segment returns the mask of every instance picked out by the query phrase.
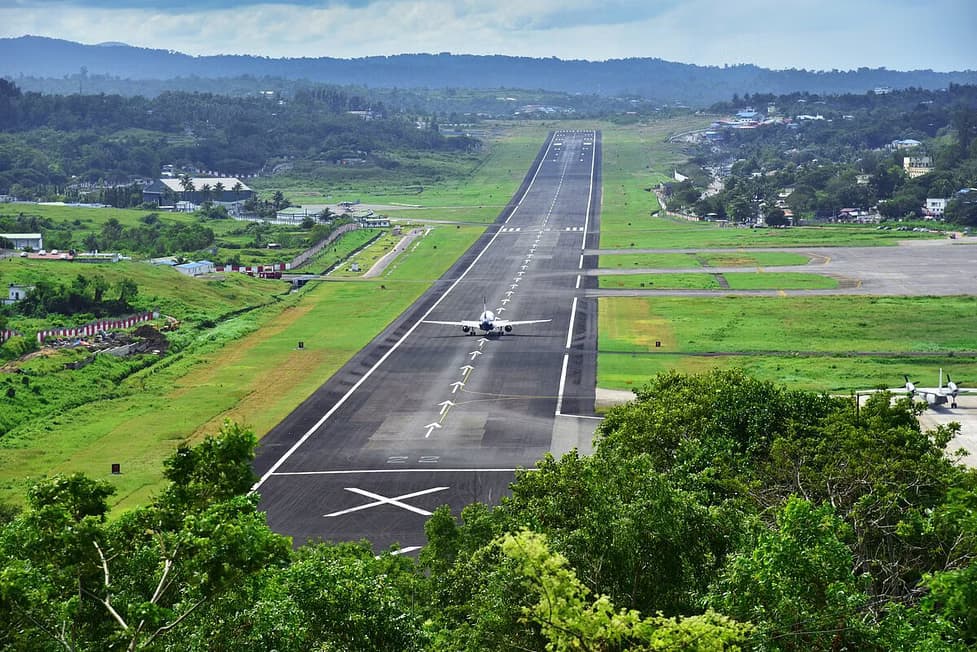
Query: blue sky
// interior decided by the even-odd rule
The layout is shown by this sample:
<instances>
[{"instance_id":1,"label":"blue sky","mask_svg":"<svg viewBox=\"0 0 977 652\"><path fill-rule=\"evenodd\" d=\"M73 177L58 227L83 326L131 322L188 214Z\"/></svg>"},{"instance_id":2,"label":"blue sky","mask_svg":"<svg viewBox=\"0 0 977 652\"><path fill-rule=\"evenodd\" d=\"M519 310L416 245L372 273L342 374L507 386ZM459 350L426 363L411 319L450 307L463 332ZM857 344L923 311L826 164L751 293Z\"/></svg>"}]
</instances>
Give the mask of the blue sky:
<instances>
[{"instance_id":1,"label":"blue sky","mask_svg":"<svg viewBox=\"0 0 977 652\"><path fill-rule=\"evenodd\" d=\"M90 43L116 41L195 54L239 53L278 57L352 57L418 52L493 54L599 60L629 57L658 57L669 60L710 65L753 63L770 68L851 69L864 66L909 69L959 70L977 68L977 0L717 0L259 0L0 0L0 38L33 34Z\"/></svg>"}]
</instances>

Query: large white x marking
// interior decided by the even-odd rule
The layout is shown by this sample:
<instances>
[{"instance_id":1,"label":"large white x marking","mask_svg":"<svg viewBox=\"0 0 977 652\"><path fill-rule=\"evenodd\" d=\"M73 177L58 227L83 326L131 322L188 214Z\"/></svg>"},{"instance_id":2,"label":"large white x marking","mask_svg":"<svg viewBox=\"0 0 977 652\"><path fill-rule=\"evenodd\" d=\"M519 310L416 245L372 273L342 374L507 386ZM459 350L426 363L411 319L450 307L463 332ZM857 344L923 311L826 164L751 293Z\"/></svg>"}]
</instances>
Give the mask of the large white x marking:
<instances>
[{"instance_id":1,"label":"large white x marking","mask_svg":"<svg viewBox=\"0 0 977 652\"><path fill-rule=\"evenodd\" d=\"M338 511L324 515L324 517L334 517L387 504L393 505L418 514L426 516L430 516L432 513L426 510L401 502L404 499L410 498L441 491L448 489L450 487L437 487L389 498L378 494L357 488L347 488L345 490L364 496L375 499L374 502L343 510Z\"/></svg>"}]
</instances>

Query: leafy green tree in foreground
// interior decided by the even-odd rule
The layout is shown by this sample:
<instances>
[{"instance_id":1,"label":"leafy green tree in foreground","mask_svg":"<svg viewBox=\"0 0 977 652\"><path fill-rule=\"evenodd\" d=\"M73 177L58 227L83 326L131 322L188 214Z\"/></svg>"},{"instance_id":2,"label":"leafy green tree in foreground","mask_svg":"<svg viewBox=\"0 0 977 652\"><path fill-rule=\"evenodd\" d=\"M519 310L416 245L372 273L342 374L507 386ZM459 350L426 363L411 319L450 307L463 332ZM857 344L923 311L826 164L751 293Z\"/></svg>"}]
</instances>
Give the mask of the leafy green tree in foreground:
<instances>
[{"instance_id":1,"label":"leafy green tree in foreground","mask_svg":"<svg viewBox=\"0 0 977 652\"><path fill-rule=\"evenodd\" d=\"M254 434L226 423L218 437L209 439L195 449L182 448L167 463L166 475L172 485L151 505L126 514L116 520L108 520L106 499L115 491L108 483L79 475L59 476L36 484L29 492L27 509L0 534L0 620L4 621L0 642L5 649L39 650L50 649L80 650L85 649L134 650L155 648L160 640L177 631L197 611L252 574L289 560L289 540L271 532L256 507L258 497L243 495L253 478L251 468Z\"/></svg>"},{"instance_id":2,"label":"leafy green tree in foreground","mask_svg":"<svg viewBox=\"0 0 977 652\"><path fill-rule=\"evenodd\" d=\"M506 534L499 543L504 555L513 561L536 601L523 609L524 619L538 624L547 640L546 649L555 652L586 650L662 650L692 649L706 651L739 650L751 627L710 612L704 615L673 619L659 616L643 617L635 610L617 609L607 596L599 595L591 601L588 589L581 583L563 555L549 551L544 536L525 530L517 534Z\"/></svg>"}]
</instances>

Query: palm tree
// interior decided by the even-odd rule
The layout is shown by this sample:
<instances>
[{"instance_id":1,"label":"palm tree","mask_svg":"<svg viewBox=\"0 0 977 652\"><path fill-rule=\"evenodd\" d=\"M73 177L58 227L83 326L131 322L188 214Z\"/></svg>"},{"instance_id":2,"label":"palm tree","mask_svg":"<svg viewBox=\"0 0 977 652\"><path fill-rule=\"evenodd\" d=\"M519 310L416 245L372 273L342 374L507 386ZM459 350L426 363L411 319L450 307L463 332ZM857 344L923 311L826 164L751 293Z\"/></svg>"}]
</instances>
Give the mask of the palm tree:
<instances>
[{"instance_id":1,"label":"palm tree","mask_svg":"<svg viewBox=\"0 0 977 652\"><path fill-rule=\"evenodd\" d=\"M195 190L193 180L190 175L185 173L180 178L180 185L184 192L184 201L189 203L188 195Z\"/></svg>"},{"instance_id":2,"label":"palm tree","mask_svg":"<svg viewBox=\"0 0 977 652\"><path fill-rule=\"evenodd\" d=\"M211 197L212 189L209 183L204 183L200 189L201 195L202 203L209 201Z\"/></svg>"},{"instance_id":3,"label":"palm tree","mask_svg":"<svg viewBox=\"0 0 977 652\"><path fill-rule=\"evenodd\" d=\"M224 185L221 181L217 181L213 187L213 192L215 196L215 201L223 201L223 195L226 189Z\"/></svg>"}]
</instances>

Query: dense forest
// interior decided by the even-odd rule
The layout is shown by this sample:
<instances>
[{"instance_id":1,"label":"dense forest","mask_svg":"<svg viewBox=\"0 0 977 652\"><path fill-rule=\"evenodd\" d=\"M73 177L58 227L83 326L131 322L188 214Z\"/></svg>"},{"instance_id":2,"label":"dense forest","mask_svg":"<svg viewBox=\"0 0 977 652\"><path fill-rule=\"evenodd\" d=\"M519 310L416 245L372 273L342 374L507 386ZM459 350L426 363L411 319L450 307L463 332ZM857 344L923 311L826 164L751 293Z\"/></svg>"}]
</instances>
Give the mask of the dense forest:
<instances>
[{"instance_id":1,"label":"dense forest","mask_svg":"<svg viewBox=\"0 0 977 652\"><path fill-rule=\"evenodd\" d=\"M960 465L945 449L958 429L953 425L922 432L913 400L876 392L858 409L851 400L785 389L730 370L695 376L659 375L627 405L614 408L598 429L594 455L543 459L532 472L521 472L499 507L471 504L459 516L442 507L426 523L428 543L417 558L376 554L366 543L307 543L293 550L289 540L269 531L251 487L254 435L231 423L196 448L181 448L164 465L169 487L145 507L108 518L109 482L78 476L57 476L34 484L23 511L7 508L0 534L0 647L12 650L453 650L818 650L941 651L972 649L977 642L977 497L977 472Z\"/></svg>"},{"instance_id":2,"label":"dense forest","mask_svg":"<svg viewBox=\"0 0 977 652\"><path fill-rule=\"evenodd\" d=\"M977 195L966 191L977 184L977 86L952 86L942 92L913 89L880 95L819 96L805 93L777 96L766 94L747 95L712 107L718 113L730 114L749 107L793 120L749 129L722 129L720 139L703 142L690 150L689 181L671 185L669 206L744 222L760 214L777 219L787 207L798 217L832 218L844 207L867 210L877 206L883 219L921 218L927 198L950 198L945 217L956 223L977 227ZM931 158L933 171L914 178L903 169L906 156ZM709 196L701 196L717 170L725 176L723 192ZM912 139L921 144L906 148L893 147L892 142Z\"/></svg>"},{"instance_id":3,"label":"dense forest","mask_svg":"<svg viewBox=\"0 0 977 652\"><path fill-rule=\"evenodd\" d=\"M29 198L64 189L66 185L92 183L126 183L136 177L157 178L163 165L212 171L231 176L253 175L294 159L332 162L353 156L366 164L386 168L400 165L391 155L399 151L463 152L477 146L477 141L466 137L445 138L432 128L418 128L412 119L384 117L384 106L368 105L363 98L324 88L301 92L288 101L273 97L235 98L204 93L171 92L151 98L104 95L47 95L21 91L15 84L0 78L0 192ZM371 120L348 112L369 109Z\"/></svg>"},{"instance_id":4,"label":"dense forest","mask_svg":"<svg viewBox=\"0 0 977 652\"><path fill-rule=\"evenodd\" d=\"M922 70L908 72L862 68L850 71L769 70L752 65L700 66L646 58L633 58L594 62L582 60L453 54L408 54L350 59L323 58L273 58L233 55L195 57L172 51L140 48L125 45L95 46L42 37L26 36L0 40L0 76L25 76L59 78L85 71L89 74L141 80L246 76L304 80L340 85L368 83L373 88L419 88L544 89L569 93L612 95L631 94L663 104L682 103L701 107L745 91L783 94L803 90L820 93L862 93L878 86L944 88L953 83L977 83L977 71L946 73Z\"/></svg>"}]
</instances>

